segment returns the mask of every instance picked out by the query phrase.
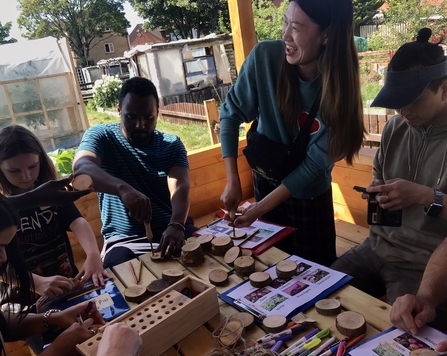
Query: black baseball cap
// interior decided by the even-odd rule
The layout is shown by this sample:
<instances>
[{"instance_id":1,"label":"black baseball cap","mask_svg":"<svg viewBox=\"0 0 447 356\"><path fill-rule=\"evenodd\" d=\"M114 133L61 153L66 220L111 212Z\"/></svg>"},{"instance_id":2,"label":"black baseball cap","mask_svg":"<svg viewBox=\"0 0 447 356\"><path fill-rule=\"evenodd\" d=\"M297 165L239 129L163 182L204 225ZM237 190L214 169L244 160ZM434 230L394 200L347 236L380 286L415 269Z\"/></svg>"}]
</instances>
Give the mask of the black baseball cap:
<instances>
[{"instance_id":1,"label":"black baseball cap","mask_svg":"<svg viewBox=\"0 0 447 356\"><path fill-rule=\"evenodd\" d=\"M372 103L370 107L381 107L393 109L399 109L410 105L419 98L432 81L443 77L447 76L447 61L432 66L406 71L387 71L384 86Z\"/></svg>"}]
</instances>

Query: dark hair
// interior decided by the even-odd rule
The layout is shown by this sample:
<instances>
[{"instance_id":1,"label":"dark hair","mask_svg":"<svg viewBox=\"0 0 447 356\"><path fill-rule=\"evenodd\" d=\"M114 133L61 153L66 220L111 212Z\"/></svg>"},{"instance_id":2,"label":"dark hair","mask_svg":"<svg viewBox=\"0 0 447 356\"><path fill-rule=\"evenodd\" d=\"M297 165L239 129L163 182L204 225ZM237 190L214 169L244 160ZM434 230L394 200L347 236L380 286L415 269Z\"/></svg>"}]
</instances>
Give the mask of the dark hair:
<instances>
[{"instance_id":1,"label":"dark hair","mask_svg":"<svg viewBox=\"0 0 447 356\"><path fill-rule=\"evenodd\" d=\"M418 33L416 41L407 43L403 45L398 49L388 65L388 71L405 71L432 66L443 62L447 60L442 47L439 45L443 39L436 43L430 43L429 40L432 34L431 28L422 28ZM441 78L433 80L428 86L432 91L437 92L439 88L447 78L447 75Z\"/></svg>"},{"instance_id":2,"label":"dark hair","mask_svg":"<svg viewBox=\"0 0 447 356\"><path fill-rule=\"evenodd\" d=\"M39 185L48 181L56 179L56 170L51 160L46 153L42 145L36 136L30 130L18 125L11 125L0 129L0 164L4 161L20 154L35 154L39 155L39 159L40 169L36 184ZM5 195L11 195L14 187L6 178L0 169L0 192Z\"/></svg>"},{"instance_id":3,"label":"dark hair","mask_svg":"<svg viewBox=\"0 0 447 356\"><path fill-rule=\"evenodd\" d=\"M21 291L15 295L14 301L19 303L21 307L20 311L23 315L27 315L23 311L23 307L29 304L29 301L34 298L34 284L26 263L22 256L21 250L16 236L14 236L10 243L5 248L7 256L7 262L5 266L2 266L2 274L3 282L0 291L3 300L6 292L12 283L18 287L13 289L16 291ZM4 196L0 194L0 231L13 227L17 228L20 224L20 219L18 213Z\"/></svg>"},{"instance_id":4,"label":"dark hair","mask_svg":"<svg viewBox=\"0 0 447 356\"><path fill-rule=\"evenodd\" d=\"M352 164L353 159L360 149L365 131L363 120L363 111L360 84L358 56L354 41L353 24L353 6L351 0L288 0L295 1L298 5L319 27L321 31L327 30L328 36L326 45L322 48L318 63L319 72L322 77L322 95L319 111L329 133L329 156L333 162L345 158L348 164ZM289 64L284 56L277 83L276 102L283 117L286 126L291 133L296 129L297 119L300 111L299 75L297 66Z\"/></svg>"},{"instance_id":5,"label":"dark hair","mask_svg":"<svg viewBox=\"0 0 447 356\"><path fill-rule=\"evenodd\" d=\"M149 80L145 78L141 77L134 77L124 82L120 92L119 103L120 108L124 97L129 93L133 93L141 97L148 97L152 95L155 99L157 103L157 109L159 106L159 97L155 85Z\"/></svg>"}]
</instances>

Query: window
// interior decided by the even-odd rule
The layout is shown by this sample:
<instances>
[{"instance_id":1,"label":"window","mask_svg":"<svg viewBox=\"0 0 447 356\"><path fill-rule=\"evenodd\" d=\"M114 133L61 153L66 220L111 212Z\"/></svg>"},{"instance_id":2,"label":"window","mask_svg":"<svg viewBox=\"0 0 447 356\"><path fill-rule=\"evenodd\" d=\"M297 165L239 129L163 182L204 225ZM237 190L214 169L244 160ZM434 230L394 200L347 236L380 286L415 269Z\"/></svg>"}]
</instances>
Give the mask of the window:
<instances>
[{"instance_id":1,"label":"window","mask_svg":"<svg viewBox=\"0 0 447 356\"><path fill-rule=\"evenodd\" d=\"M105 52L108 53L114 53L114 47L113 43L107 43L103 46L105 46Z\"/></svg>"}]
</instances>

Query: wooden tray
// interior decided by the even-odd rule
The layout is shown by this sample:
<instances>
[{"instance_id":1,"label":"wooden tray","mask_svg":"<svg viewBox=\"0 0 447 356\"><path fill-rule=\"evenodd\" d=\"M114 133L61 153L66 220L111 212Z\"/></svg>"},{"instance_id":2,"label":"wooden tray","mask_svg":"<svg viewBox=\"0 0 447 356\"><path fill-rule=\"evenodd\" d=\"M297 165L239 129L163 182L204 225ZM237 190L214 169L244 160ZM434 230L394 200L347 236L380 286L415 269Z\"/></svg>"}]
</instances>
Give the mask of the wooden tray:
<instances>
[{"instance_id":1,"label":"wooden tray","mask_svg":"<svg viewBox=\"0 0 447 356\"><path fill-rule=\"evenodd\" d=\"M124 322L138 331L143 340L143 347L139 356L158 356L188 335L215 315L219 313L219 309L216 288L188 274L187 276L151 298L145 301L130 311L115 319L110 323ZM76 345L78 350L83 356L96 356L98 344L101 339L103 330L107 325L99 330L98 334L81 344Z\"/></svg>"}]
</instances>

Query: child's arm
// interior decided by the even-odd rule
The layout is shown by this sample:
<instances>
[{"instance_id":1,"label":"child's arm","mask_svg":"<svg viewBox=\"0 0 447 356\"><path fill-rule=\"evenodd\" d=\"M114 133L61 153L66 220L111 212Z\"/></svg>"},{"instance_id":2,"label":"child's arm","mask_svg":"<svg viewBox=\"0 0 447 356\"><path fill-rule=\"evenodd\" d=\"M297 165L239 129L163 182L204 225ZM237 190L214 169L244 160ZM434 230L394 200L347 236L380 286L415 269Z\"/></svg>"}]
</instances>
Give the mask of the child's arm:
<instances>
[{"instance_id":1,"label":"child's arm","mask_svg":"<svg viewBox=\"0 0 447 356\"><path fill-rule=\"evenodd\" d=\"M85 282L91 278L95 286L104 286L104 278L111 278L104 269L95 237L93 232L89 224L84 218L81 217L76 219L70 224L70 228L81 245L87 256L86 260L79 273L76 277L80 280Z\"/></svg>"}]
</instances>

